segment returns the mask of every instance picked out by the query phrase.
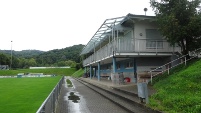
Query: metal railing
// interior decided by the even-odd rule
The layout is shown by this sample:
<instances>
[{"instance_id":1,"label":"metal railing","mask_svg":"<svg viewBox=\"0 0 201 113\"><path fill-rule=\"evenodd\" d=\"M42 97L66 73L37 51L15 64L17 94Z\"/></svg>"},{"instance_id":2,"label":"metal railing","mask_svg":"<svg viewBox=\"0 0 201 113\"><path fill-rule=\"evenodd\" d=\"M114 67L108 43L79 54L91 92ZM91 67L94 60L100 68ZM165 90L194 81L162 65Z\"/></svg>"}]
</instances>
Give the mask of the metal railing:
<instances>
[{"instance_id":1,"label":"metal railing","mask_svg":"<svg viewBox=\"0 0 201 113\"><path fill-rule=\"evenodd\" d=\"M191 52L190 53L182 56L176 59L171 61L171 62L165 64L153 70L149 71L149 72L151 75L151 81L150 79L152 85L152 81L153 77L154 77L165 72L167 72L169 76L170 70L171 69L181 64L185 64L186 66L187 61L188 61L195 58L199 56L201 49L201 48L197 49L195 51ZM158 72L156 71L160 69L164 69L163 70ZM188 55L191 57L188 59L186 58L187 56Z\"/></svg>"},{"instance_id":2,"label":"metal railing","mask_svg":"<svg viewBox=\"0 0 201 113\"><path fill-rule=\"evenodd\" d=\"M48 96L39 108L36 113L55 113L57 102L58 104L58 97L59 97L63 82L64 82L64 78L63 76L60 80Z\"/></svg>"},{"instance_id":3,"label":"metal railing","mask_svg":"<svg viewBox=\"0 0 201 113\"><path fill-rule=\"evenodd\" d=\"M136 40L128 39L128 38L126 39L116 40L109 43L104 46L83 61L83 65L85 65L102 60L103 59L109 57L114 54L115 56L115 53L139 53L148 52L157 53L155 54L162 52L162 53L169 52L169 53L174 52L181 51L180 48L181 47L176 47L170 46L170 45L166 40L160 39L134 39Z\"/></svg>"}]
</instances>

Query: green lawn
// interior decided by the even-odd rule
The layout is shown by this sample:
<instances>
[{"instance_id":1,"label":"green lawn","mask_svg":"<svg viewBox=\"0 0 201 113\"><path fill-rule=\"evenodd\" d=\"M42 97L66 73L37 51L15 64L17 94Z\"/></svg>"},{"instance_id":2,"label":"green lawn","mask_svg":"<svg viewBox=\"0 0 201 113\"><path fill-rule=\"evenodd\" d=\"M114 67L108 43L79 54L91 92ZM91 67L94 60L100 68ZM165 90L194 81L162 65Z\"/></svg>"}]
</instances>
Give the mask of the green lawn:
<instances>
[{"instance_id":1,"label":"green lawn","mask_svg":"<svg viewBox=\"0 0 201 113\"><path fill-rule=\"evenodd\" d=\"M17 75L19 73L36 73L51 74L62 75L69 76L73 74L76 70L75 68L48 68L46 69L25 69L11 70L0 70L0 76L3 75Z\"/></svg>"},{"instance_id":2,"label":"green lawn","mask_svg":"<svg viewBox=\"0 0 201 113\"><path fill-rule=\"evenodd\" d=\"M170 113L201 113L201 64L201 60L200 60L188 66L180 66L174 70L172 74L168 76L166 75L160 76L156 78L158 82L155 82L154 87L157 91L157 93L153 95L150 99L150 106L153 108L161 110Z\"/></svg>"},{"instance_id":3,"label":"green lawn","mask_svg":"<svg viewBox=\"0 0 201 113\"><path fill-rule=\"evenodd\" d=\"M61 76L58 76L54 77L49 77L29 78L1 78L0 81L0 113L35 113L38 109L42 103L53 89L61 78Z\"/></svg>"}]
</instances>

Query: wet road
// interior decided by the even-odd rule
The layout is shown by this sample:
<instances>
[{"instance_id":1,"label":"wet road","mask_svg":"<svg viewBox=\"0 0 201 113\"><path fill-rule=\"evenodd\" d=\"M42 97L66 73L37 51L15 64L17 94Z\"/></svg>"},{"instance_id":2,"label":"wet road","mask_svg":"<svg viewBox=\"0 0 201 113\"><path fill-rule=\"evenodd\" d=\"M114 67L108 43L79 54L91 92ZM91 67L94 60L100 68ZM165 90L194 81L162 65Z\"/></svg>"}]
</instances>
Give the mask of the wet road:
<instances>
[{"instance_id":1,"label":"wet road","mask_svg":"<svg viewBox=\"0 0 201 113\"><path fill-rule=\"evenodd\" d=\"M110 101L106 99L99 94L95 92L89 88L77 81L71 78L67 78L66 76L66 79L70 79L73 84L73 87L67 87L67 86L66 82L63 86L62 92L60 97L59 100L59 104L57 105L61 105L58 108L56 113L129 113Z\"/></svg>"}]
</instances>

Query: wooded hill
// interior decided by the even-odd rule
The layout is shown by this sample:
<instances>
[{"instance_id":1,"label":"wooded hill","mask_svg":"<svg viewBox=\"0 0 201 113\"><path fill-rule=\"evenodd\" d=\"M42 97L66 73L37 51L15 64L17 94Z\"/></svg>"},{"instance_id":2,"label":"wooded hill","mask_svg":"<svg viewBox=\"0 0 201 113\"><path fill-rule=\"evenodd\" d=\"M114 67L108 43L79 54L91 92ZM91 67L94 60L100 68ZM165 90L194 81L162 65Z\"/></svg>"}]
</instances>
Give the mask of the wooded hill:
<instances>
[{"instance_id":1,"label":"wooded hill","mask_svg":"<svg viewBox=\"0 0 201 113\"><path fill-rule=\"evenodd\" d=\"M61 49L56 49L45 52L46 51L32 50L14 51L12 51L13 54L12 59L12 68L27 68L31 66L71 66L75 67L77 63L80 63L81 61L79 54L84 46L85 45L79 44L81 45L76 45L69 47L68 47ZM11 62L11 50L0 50L0 65L9 65L10 67Z\"/></svg>"},{"instance_id":2,"label":"wooded hill","mask_svg":"<svg viewBox=\"0 0 201 113\"><path fill-rule=\"evenodd\" d=\"M46 51L34 50L29 50L15 51L13 50L12 52L13 56L18 57L27 58L31 58L31 57L39 55L45 52ZM0 53L4 53L10 55L11 54L11 50L0 50Z\"/></svg>"}]
</instances>

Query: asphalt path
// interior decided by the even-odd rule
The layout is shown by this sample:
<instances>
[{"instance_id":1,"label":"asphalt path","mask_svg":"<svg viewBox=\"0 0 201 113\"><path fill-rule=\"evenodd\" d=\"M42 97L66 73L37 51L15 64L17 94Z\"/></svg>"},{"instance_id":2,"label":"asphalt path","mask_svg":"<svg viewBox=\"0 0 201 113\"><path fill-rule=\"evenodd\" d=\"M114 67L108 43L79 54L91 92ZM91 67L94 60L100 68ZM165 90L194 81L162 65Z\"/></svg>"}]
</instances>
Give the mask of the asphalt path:
<instances>
[{"instance_id":1,"label":"asphalt path","mask_svg":"<svg viewBox=\"0 0 201 113\"><path fill-rule=\"evenodd\" d=\"M105 98L96 92L95 92L86 86L70 77L66 77L65 80L66 81L66 79L70 79L73 84L73 87L68 87L66 82L64 82L61 93L59 98L58 105L56 112L57 113L129 113L109 100Z\"/></svg>"}]
</instances>

